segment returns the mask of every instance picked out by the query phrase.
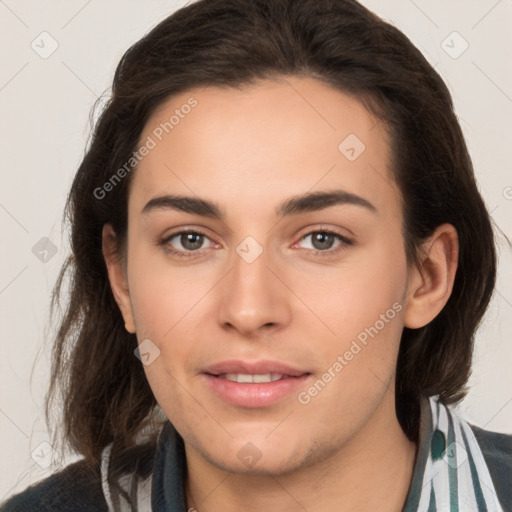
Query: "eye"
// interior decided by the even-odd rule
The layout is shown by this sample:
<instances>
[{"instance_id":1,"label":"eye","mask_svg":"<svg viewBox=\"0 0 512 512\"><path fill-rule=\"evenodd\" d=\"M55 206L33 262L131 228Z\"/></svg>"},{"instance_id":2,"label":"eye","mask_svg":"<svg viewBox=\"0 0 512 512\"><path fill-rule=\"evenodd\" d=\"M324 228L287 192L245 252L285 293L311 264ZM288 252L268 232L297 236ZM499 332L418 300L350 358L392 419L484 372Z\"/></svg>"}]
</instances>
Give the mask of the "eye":
<instances>
[{"instance_id":1,"label":"eye","mask_svg":"<svg viewBox=\"0 0 512 512\"><path fill-rule=\"evenodd\" d=\"M184 259L199 256L207 249L214 245L207 235L201 232L192 230L185 230L173 233L165 238L160 243L167 252ZM299 241L293 246L310 239L310 247L305 248L312 251L314 255L325 256L331 256L335 254L349 246L353 245L352 241L343 235L334 231L325 229L318 229L307 234L301 237ZM205 240L210 241L210 245L204 247Z\"/></svg>"},{"instance_id":2,"label":"eye","mask_svg":"<svg viewBox=\"0 0 512 512\"><path fill-rule=\"evenodd\" d=\"M162 240L161 243L164 246L165 250L177 256L184 258L190 258L202 253L204 241L209 239L205 234L197 231L188 230L174 233Z\"/></svg>"},{"instance_id":3,"label":"eye","mask_svg":"<svg viewBox=\"0 0 512 512\"><path fill-rule=\"evenodd\" d=\"M344 249L348 246L353 245L352 241L346 237L332 230L320 229L321 230L312 231L300 239L299 243L306 240L310 239L310 247L306 247L307 249L311 249L315 255L327 256L335 254Z\"/></svg>"}]
</instances>

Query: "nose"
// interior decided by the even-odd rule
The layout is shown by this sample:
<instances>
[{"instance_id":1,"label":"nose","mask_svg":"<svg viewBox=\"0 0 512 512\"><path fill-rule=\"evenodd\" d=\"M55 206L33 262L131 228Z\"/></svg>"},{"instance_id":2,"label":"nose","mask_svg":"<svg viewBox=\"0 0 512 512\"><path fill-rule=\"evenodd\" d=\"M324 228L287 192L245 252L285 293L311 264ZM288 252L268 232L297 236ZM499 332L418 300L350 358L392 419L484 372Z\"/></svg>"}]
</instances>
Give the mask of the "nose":
<instances>
[{"instance_id":1,"label":"nose","mask_svg":"<svg viewBox=\"0 0 512 512\"><path fill-rule=\"evenodd\" d=\"M265 250L253 261L247 260L235 253L231 270L223 281L222 296L218 312L218 320L223 329L234 330L245 336L250 336L281 329L290 322L290 290L285 286L286 278L275 264L269 261Z\"/></svg>"}]
</instances>

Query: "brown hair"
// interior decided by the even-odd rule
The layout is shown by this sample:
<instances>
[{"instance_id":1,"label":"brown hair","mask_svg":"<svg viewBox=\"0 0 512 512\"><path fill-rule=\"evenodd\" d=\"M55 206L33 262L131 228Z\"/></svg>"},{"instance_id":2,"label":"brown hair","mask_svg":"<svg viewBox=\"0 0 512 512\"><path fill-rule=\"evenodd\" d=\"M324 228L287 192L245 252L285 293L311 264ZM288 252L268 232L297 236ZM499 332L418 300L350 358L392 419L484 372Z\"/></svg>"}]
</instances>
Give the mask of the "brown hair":
<instances>
[{"instance_id":1,"label":"brown hair","mask_svg":"<svg viewBox=\"0 0 512 512\"><path fill-rule=\"evenodd\" d=\"M47 399L47 414L60 386L64 409L63 433L70 447L90 460L98 460L102 449L113 441L112 456L120 456L136 444L136 436L144 426L157 433L154 416L156 401L145 377L141 363L134 355L136 336L124 330L124 322L111 291L102 254L102 228L105 223L113 224L122 253L127 226L127 202L132 171L100 200L94 193L133 155L148 117L170 96L197 86L241 87L260 79L291 75L313 77L358 98L387 125L392 136L393 172L402 195L405 245L409 262L414 262L417 248L441 223L450 223L457 229L460 247L458 267L451 297L439 315L424 328L403 331L397 365L396 403L398 418L408 438L416 439L419 395L439 395L444 403L454 403L464 398L471 365L475 331L489 303L495 281L496 260L491 220L476 185L472 165L448 90L441 78L404 34L353 0L199 0L167 17L125 53L115 72L111 97L94 128L92 139L75 177L65 209L71 226L71 255L63 267L53 294L52 307L58 302L65 276L69 276L70 292L55 344L51 383Z\"/></svg>"}]
</instances>

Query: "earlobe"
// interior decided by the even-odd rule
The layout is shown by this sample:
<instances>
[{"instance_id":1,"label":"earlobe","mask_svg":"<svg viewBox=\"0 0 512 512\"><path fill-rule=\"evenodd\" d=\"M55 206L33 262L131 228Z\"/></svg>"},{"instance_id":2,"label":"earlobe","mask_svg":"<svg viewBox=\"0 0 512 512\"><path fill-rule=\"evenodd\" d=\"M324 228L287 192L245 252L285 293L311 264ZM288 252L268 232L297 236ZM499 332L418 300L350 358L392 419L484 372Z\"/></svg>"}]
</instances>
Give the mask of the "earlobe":
<instances>
[{"instance_id":1,"label":"earlobe","mask_svg":"<svg viewBox=\"0 0 512 512\"><path fill-rule=\"evenodd\" d=\"M113 295L125 321L125 327L128 332L132 333L136 332L127 279L122 259L119 255L116 240L116 234L110 224L104 224L102 234L102 252L106 265L110 284Z\"/></svg>"},{"instance_id":2,"label":"earlobe","mask_svg":"<svg viewBox=\"0 0 512 512\"><path fill-rule=\"evenodd\" d=\"M437 227L433 234L422 246L419 250L419 265L410 268L409 280L404 317L404 326L413 329L423 327L436 317L446 304L451 294L457 268L459 247L456 229L450 224L444 224Z\"/></svg>"}]
</instances>

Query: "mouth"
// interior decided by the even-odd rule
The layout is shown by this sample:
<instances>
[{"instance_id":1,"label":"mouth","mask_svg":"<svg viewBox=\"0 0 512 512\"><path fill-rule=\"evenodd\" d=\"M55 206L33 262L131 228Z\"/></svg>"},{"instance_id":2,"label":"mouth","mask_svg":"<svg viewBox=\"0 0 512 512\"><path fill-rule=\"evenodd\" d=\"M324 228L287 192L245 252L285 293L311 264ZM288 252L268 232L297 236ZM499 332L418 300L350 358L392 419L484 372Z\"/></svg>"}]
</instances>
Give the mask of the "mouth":
<instances>
[{"instance_id":1,"label":"mouth","mask_svg":"<svg viewBox=\"0 0 512 512\"><path fill-rule=\"evenodd\" d=\"M202 375L210 389L216 395L229 404L241 407L254 408L270 406L288 397L301 386L311 376L310 372L295 368L279 362L271 361L250 362L236 361L225 361L204 369Z\"/></svg>"},{"instance_id":2,"label":"mouth","mask_svg":"<svg viewBox=\"0 0 512 512\"><path fill-rule=\"evenodd\" d=\"M280 380L284 378L288 378L291 376L278 373L257 374L226 373L218 375L212 375L221 378L226 379L233 382L244 383L267 383L274 382Z\"/></svg>"}]
</instances>

